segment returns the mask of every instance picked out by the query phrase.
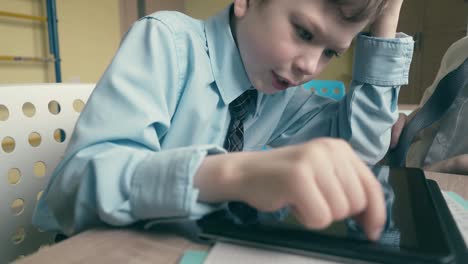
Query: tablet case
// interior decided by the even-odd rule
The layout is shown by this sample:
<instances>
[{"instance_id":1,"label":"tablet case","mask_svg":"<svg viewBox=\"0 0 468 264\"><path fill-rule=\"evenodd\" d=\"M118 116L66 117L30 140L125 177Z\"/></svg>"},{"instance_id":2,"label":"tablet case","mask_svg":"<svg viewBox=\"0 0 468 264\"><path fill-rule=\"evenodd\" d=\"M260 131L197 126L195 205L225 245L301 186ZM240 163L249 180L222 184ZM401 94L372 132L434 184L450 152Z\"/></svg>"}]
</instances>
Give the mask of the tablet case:
<instances>
[{"instance_id":1,"label":"tablet case","mask_svg":"<svg viewBox=\"0 0 468 264\"><path fill-rule=\"evenodd\" d=\"M439 217L447 236L448 241L451 245L454 250L455 255L455 259L454 263L468 263L468 249L453 217L450 212L448 207L436 182L432 180L428 179L427 181L429 192L430 192Z\"/></svg>"},{"instance_id":2,"label":"tablet case","mask_svg":"<svg viewBox=\"0 0 468 264\"><path fill-rule=\"evenodd\" d=\"M273 237L264 237L261 239L255 239L246 235L243 237L242 231L236 232L236 230L223 230L222 223L215 222L211 219L202 219L197 222L201 231L200 236L204 239L211 239L237 243L250 246L273 249L305 255L354 263L368 263L376 260L372 260L372 256L359 256L355 249L359 249L353 245L352 241L344 239L339 249L320 249L322 242L326 242L327 237L322 237L323 241L315 241L314 246L304 248L303 244L292 241L281 241L279 244ZM468 254L467 247L447 206L440 190L436 182L432 180L427 180L428 189L436 211L441 223L442 228L452 252L452 255L447 258L438 260L423 258L416 260L412 259L410 263L443 263L468 264ZM390 254L382 256L384 252L378 261L386 263L402 263L402 256L394 255ZM283 237L288 237L285 232Z\"/></svg>"}]
</instances>

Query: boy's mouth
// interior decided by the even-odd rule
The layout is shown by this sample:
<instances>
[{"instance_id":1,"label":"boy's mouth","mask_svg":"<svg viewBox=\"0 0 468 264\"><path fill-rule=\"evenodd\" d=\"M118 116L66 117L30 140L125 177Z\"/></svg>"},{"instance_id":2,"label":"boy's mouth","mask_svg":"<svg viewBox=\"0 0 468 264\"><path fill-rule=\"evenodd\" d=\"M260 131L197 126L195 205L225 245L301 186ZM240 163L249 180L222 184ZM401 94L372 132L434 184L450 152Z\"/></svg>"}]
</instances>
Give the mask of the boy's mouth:
<instances>
[{"instance_id":1,"label":"boy's mouth","mask_svg":"<svg viewBox=\"0 0 468 264\"><path fill-rule=\"evenodd\" d=\"M273 81L272 83L273 87L280 90L284 90L288 88L288 87L295 86L292 82L285 78L284 78L273 71L272 72L273 77Z\"/></svg>"}]
</instances>

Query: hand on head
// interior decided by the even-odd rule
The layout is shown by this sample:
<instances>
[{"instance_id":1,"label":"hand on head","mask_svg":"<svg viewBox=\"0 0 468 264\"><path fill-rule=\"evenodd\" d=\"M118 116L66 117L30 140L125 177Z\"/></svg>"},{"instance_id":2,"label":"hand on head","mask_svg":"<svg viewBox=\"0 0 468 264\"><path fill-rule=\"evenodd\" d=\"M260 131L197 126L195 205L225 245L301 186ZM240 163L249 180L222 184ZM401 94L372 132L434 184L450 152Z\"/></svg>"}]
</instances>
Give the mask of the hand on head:
<instances>
[{"instance_id":1,"label":"hand on head","mask_svg":"<svg viewBox=\"0 0 468 264\"><path fill-rule=\"evenodd\" d=\"M379 16L377 16L370 26L371 35L376 37L389 38L395 38L396 31L400 14L400 11L404 0L388 0L385 7L382 11Z\"/></svg>"},{"instance_id":2,"label":"hand on head","mask_svg":"<svg viewBox=\"0 0 468 264\"><path fill-rule=\"evenodd\" d=\"M424 170L431 171L456 174L468 175L468 154L464 154L456 156L434 163L423 167Z\"/></svg>"}]
</instances>

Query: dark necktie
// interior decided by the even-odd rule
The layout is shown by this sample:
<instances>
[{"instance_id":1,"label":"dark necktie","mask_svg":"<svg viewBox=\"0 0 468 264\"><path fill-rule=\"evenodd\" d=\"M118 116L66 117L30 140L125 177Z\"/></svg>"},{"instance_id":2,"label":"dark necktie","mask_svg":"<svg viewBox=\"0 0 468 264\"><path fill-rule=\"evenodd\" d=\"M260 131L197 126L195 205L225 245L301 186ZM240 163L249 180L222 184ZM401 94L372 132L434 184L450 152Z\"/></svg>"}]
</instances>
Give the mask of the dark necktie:
<instances>
[{"instance_id":1,"label":"dark necktie","mask_svg":"<svg viewBox=\"0 0 468 264\"><path fill-rule=\"evenodd\" d=\"M224 147L228 152L242 151L244 144L244 130L243 123L248 114L254 107L256 102L257 96L257 90L247 90L237 98L233 102L229 104L229 109L231 116L231 120L225 140Z\"/></svg>"},{"instance_id":2,"label":"dark necktie","mask_svg":"<svg viewBox=\"0 0 468 264\"><path fill-rule=\"evenodd\" d=\"M423 129L427 128L434 122L440 119L447 111L457 96L460 90L464 88L468 83L468 58L464 63L441 79L430 98L428 100L423 106L405 126L401 134L398 145L390 155L390 165L397 166L405 166L407 152L415 136Z\"/></svg>"},{"instance_id":3,"label":"dark necktie","mask_svg":"<svg viewBox=\"0 0 468 264\"><path fill-rule=\"evenodd\" d=\"M231 115L231 119L224 145L224 148L229 152L243 151L244 143L244 130L243 123L249 112L253 109L252 105L255 106L257 99L257 90L248 90L241 95L229 104L229 110ZM243 223L254 223L257 219L257 210L244 203L243 202L228 202L228 208L231 214L233 214L235 219Z\"/></svg>"}]
</instances>

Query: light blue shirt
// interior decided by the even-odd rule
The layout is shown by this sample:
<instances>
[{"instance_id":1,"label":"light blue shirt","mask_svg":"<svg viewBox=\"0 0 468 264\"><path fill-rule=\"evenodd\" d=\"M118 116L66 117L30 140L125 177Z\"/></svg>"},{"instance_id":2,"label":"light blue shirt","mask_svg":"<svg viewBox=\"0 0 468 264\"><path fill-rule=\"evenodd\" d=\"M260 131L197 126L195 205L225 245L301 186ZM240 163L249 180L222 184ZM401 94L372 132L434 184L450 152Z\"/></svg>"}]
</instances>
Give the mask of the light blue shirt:
<instances>
[{"instance_id":1,"label":"light blue shirt","mask_svg":"<svg viewBox=\"0 0 468 264\"><path fill-rule=\"evenodd\" d=\"M198 190L193 187L193 176L206 156L225 153L223 145L230 120L228 105L251 86L229 26L229 7L207 21L199 21L176 12L159 12L138 20L126 35L115 57L97 85L80 117L65 156L53 174L40 200L34 216L34 223L44 230L58 230L69 235L103 223L120 226L148 219L196 219L220 207L197 201ZM244 150L257 150L264 145L275 147L299 143L315 138L327 136L343 138L351 144L364 161L373 164L383 157L389 145L391 127L397 118L397 99L399 86L407 83L413 48L412 38L405 35L394 39L379 39L360 35L357 40L353 80L346 96L341 102L323 98L298 87L271 95L259 93L255 112L250 115L244 124L245 134Z\"/></svg>"}]
</instances>

